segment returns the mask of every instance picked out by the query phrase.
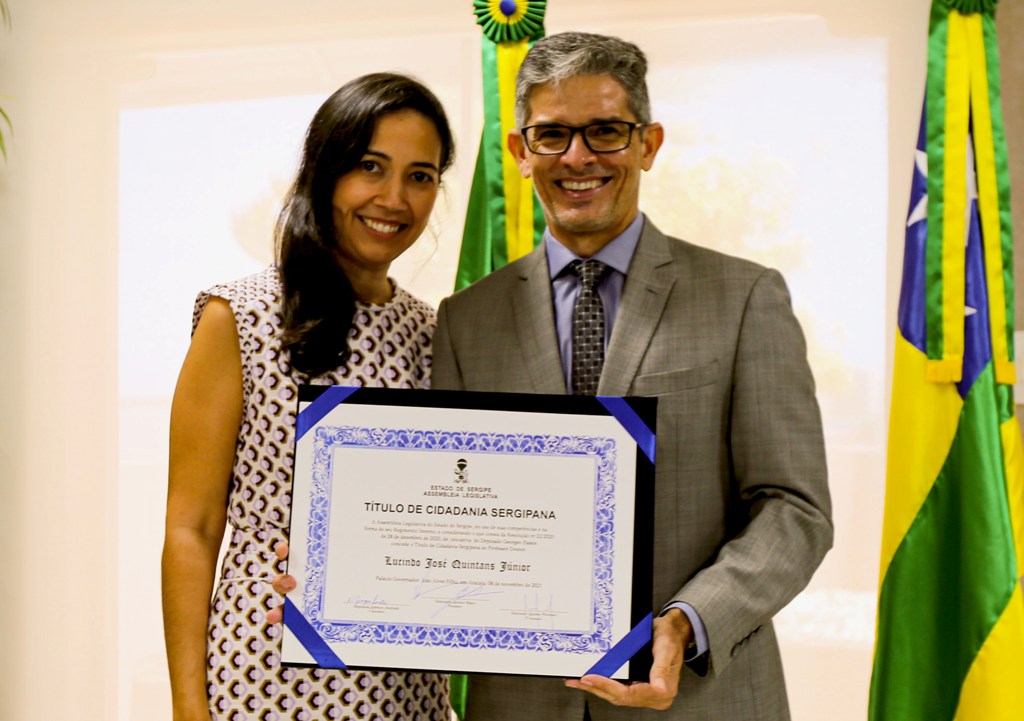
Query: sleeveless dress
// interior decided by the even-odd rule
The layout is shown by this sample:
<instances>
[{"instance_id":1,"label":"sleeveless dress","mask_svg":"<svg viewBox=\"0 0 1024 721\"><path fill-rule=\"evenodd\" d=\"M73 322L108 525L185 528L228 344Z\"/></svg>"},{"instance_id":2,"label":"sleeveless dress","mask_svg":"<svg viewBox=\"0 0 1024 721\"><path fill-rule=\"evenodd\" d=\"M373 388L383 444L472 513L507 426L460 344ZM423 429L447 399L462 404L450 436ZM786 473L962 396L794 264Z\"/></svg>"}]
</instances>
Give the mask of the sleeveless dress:
<instances>
[{"instance_id":1,"label":"sleeveless dress","mask_svg":"<svg viewBox=\"0 0 1024 721\"><path fill-rule=\"evenodd\" d=\"M275 544L288 536L297 383L337 384L425 389L429 383L430 345L436 319L433 309L396 286L392 300L383 305L358 304L348 346L353 350L346 365L313 380L290 368L288 354L280 349L282 289L275 266L258 273L199 293L194 310L193 331L211 295L225 299L233 310L239 337L243 370L243 411L228 501L230 545L224 557L209 616L207 690L213 721L279 721L415 719L449 721L448 676L439 674L326 670L282 667L279 661L281 626L266 624L265 613L282 600L271 588L271 579L285 568L272 552Z\"/></svg>"}]
</instances>

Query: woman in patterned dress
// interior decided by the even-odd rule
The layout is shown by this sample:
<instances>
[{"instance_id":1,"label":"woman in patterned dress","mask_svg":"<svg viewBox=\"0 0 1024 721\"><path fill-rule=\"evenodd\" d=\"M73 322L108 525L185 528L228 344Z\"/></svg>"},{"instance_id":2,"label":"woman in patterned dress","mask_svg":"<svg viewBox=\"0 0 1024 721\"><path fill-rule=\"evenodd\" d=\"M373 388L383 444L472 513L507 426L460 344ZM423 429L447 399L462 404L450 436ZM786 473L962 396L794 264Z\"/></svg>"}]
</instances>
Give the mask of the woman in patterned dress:
<instances>
[{"instance_id":1,"label":"woman in patterned dress","mask_svg":"<svg viewBox=\"0 0 1024 721\"><path fill-rule=\"evenodd\" d=\"M427 224L443 173L453 161L453 141L444 111L436 97L418 82L399 74L372 74L345 84L321 106L308 129L301 165L277 227L277 262L263 272L200 292L194 315L192 341L178 381L171 410L169 488L162 568L164 621L175 721L358 719L418 719L448 721L447 677L437 674L346 672L281 667L278 654L281 626L266 624L265 613L278 603L269 580L284 569L271 550L288 532L297 384L302 383L362 385L420 388L428 385L434 310L395 285L387 276L389 265L416 240ZM231 543L221 563L220 580L213 584L226 522Z\"/></svg>"}]
</instances>

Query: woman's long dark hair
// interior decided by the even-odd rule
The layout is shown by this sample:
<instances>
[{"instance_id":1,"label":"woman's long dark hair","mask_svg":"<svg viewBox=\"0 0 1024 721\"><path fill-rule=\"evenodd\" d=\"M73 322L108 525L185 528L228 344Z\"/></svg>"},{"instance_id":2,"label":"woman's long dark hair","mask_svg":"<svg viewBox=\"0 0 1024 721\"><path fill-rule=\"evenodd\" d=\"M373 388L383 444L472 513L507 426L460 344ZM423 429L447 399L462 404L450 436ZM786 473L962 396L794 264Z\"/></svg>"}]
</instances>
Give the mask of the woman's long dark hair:
<instances>
[{"instance_id":1,"label":"woman's long dark hair","mask_svg":"<svg viewBox=\"0 0 1024 721\"><path fill-rule=\"evenodd\" d=\"M337 180L357 166L369 146L377 121L387 114L408 109L415 110L433 122L441 141L440 172L444 172L452 162L455 148L445 111L434 94L419 82L401 74L375 73L352 80L330 96L317 111L307 132L299 171L279 217L276 236L277 264L283 287L283 349L290 351L291 367L313 378L341 366L349 356L348 338L355 311L355 293L338 260L338 242L334 225L332 199Z\"/></svg>"}]
</instances>

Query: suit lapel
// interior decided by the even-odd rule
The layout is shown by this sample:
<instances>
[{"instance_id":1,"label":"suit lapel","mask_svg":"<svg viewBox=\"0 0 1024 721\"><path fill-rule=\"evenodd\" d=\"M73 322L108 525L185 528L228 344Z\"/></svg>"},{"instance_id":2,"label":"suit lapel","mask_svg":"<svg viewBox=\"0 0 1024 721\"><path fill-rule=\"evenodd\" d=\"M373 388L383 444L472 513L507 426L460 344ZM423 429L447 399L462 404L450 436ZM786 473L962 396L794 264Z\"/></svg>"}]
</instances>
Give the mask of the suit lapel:
<instances>
[{"instance_id":1,"label":"suit lapel","mask_svg":"<svg viewBox=\"0 0 1024 721\"><path fill-rule=\"evenodd\" d=\"M672 269L673 259L669 251L668 240L650 221L645 219L644 227L628 272L620 306L611 336L597 394L619 396L626 394L635 376L640 363L650 344L660 320L675 279Z\"/></svg>"},{"instance_id":2,"label":"suit lapel","mask_svg":"<svg viewBox=\"0 0 1024 721\"><path fill-rule=\"evenodd\" d=\"M514 312L516 330L526 372L534 391L539 393L564 394L566 389L555 327L549 270L544 246L542 244L520 262L519 282L512 292L512 305Z\"/></svg>"}]
</instances>

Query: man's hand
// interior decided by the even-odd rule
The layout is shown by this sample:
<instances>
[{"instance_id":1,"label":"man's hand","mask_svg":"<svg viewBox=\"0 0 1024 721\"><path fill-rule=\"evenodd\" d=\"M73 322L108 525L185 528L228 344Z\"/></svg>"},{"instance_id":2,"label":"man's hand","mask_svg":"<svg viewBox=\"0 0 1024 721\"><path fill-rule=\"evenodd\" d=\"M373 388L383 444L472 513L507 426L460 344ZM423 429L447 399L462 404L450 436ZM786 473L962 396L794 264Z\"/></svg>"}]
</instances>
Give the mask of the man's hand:
<instances>
[{"instance_id":1,"label":"man's hand","mask_svg":"<svg viewBox=\"0 0 1024 721\"><path fill-rule=\"evenodd\" d=\"M624 684L599 675L587 675L578 680L572 679L564 681L566 686L588 692L618 706L628 706L666 710L671 706L678 691L679 678L683 664L684 650L693 633L688 618L680 609L674 608L653 621L652 664L649 683Z\"/></svg>"},{"instance_id":2,"label":"man's hand","mask_svg":"<svg viewBox=\"0 0 1024 721\"><path fill-rule=\"evenodd\" d=\"M281 574L276 576L272 582L272 586L277 593L284 594L288 593L296 587L296 582L293 576L285 574ZM283 618L283 604L267 611L266 619L269 623L274 624L282 622ZM283 560L287 558L289 550L288 544L285 540L276 544L274 550L279 559Z\"/></svg>"}]
</instances>

